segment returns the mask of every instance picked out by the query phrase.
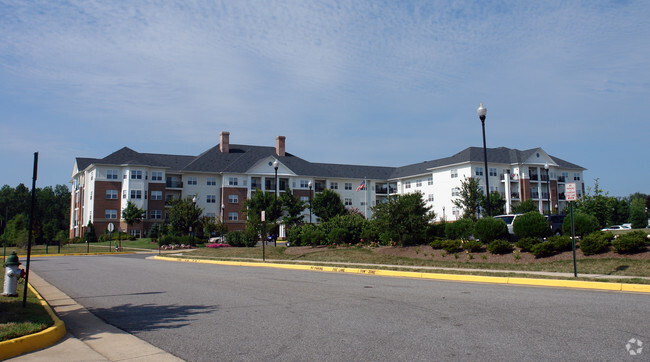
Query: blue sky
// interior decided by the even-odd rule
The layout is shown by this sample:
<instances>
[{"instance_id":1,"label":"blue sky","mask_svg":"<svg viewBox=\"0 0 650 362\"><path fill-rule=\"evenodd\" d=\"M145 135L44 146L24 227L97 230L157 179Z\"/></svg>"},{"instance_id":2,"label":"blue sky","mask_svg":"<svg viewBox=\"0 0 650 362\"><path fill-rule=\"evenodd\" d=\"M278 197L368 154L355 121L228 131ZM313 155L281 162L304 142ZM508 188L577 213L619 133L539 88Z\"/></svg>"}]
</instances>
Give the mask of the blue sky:
<instances>
[{"instance_id":1,"label":"blue sky","mask_svg":"<svg viewBox=\"0 0 650 362\"><path fill-rule=\"evenodd\" d=\"M231 143L273 146L277 135L287 136L287 151L313 162L398 166L449 156L469 146L482 146L481 126L475 111L481 101L487 106L486 134L488 147L542 148L550 154L588 168L584 180L593 187L595 177L611 196L626 196L635 192L650 193L649 133L650 127L650 1L361 1L142 1L126 2L0 1L0 185L31 184L33 153L39 151L38 187L68 183L75 157L103 157L124 146L143 152L196 155L217 144L220 130L231 131Z\"/></svg>"}]
</instances>

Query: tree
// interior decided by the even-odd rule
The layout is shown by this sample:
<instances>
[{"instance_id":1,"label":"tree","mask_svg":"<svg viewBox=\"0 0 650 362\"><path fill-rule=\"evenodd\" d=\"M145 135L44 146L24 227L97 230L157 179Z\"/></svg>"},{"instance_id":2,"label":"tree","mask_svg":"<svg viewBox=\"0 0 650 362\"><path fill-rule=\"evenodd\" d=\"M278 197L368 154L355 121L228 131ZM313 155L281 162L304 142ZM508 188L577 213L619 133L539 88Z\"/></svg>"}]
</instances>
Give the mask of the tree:
<instances>
[{"instance_id":1,"label":"tree","mask_svg":"<svg viewBox=\"0 0 650 362\"><path fill-rule=\"evenodd\" d=\"M130 230L134 224L141 222L145 215L145 210L138 208L135 204L128 200L126 208L122 212L122 219L124 219Z\"/></svg>"},{"instance_id":2,"label":"tree","mask_svg":"<svg viewBox=\"0 0 650 362\"><path fill-rule=\"evenodd\" d=\"M645 212L645 208L644 204L645 200L642 198L634 198L632 202L630 209L631 209L630 221L632 225L632 228L644 228L648 225L648 221Z\"/></svg>"},{"instance_id":3,"label":"tree","mask_svg":"<svg viewBox=\"0 0 650 362\"><path fill-rule=\"evenodd\" d=\"M591 215L593 215L598 221L601 228L603 228L610 224L613 212L615 198L608 197L606 192L599 188L599 179L596 177L593 190L593 194L591 194L592 189L588 186L586 194L582 199L577 201L575 205L576 211Z\"/></svg>"},{"instance_id":4,"label":"tree","mask_svg":"<svg viewBox=\"0 0 650 362\"><path fill-rule=\"evenodd\" d=\"M200 225L199 219L204 209L196 206L191 197L189 196L184 199L173 200L168 214L172 229L179 234L190 235L190 228L193 230Z\"/></svg>"},{"instance_id":5,"label":"tree","mask_svg":"<svg viewBox=\"0 0 650 362\"><path fill-rule=\"evenodd\" d=\"M306 205L298 197L294 195L288 186L285 191L281 196L281 200L282 206L284 213L283 218L283 222L288 229L302 222L302 213L304 210Z\"/></svg>"},{"instance_id":6,"label":"tree","mask_svg":"<svg viewBox=\"0 0 650 362\"><path fill-rule=\"evenodd\" d=\"M622 224L627 222L630 218L630 201L626 198L617 198L612 201L614 205L612 212L611 222L614 224Z\"/></svg>"},{"instance_id":7,"label":"tree","mask_svg":"<svg viewBox=\"0 0 650 362\"><path fill-rule=\"evenodd\" d=\"M312 203L312 212L323 222L325 222L337 215L343 215L347 213L347 211L338 193L329 189L325 189L314 197Z\"/></svg>"},{"instance_id":8,"label":"tree","mask_svg":"<svg viewBox=\"0 0 650 362\"><path fill-rule=\"evenodd\" d=\"M398 242L402 246L413 245L421 243L425 240L427 228L430 222L435 216L426 205L422 192L410 193L410 194L391 196L386 202L377 204L373 209L373 220L377 225L380 233L387 233L393 240Z\"/></svg>"},{"instance_id":9,"label":"tree","mask_svg":"<svg viewBox=\"0 0 650 362\"><path fill-rule=\"evenodd\" d=\"M453 200L453 204L462 209L463 211L463 218L471 218L472 220L476 220L478 210L482 200L482 193L479 184L479 179L472 177L467 177L461 182L461 186L459 194L459 198Z\"/></svg>"},{"instance_id":10,"label":"tree","mask_svg":"<svg viewBox=\"0 0 650 362\"><path fill-rule=\"evenodd\" d=\"M94 242L98 242L93 223L89 222L88 222L86 230L84 237L84 241L89 242L87 243Z\"/></svg>"},{"instance_id":11,"label":"tree","mask_svg":"<svg viewBox=\"0 0 650 362\"><path fill-rule=\"evenodd\" d=\"M266 235L267 229L262 227L261 212L265 210L265 223L273 227L281 214L280 200L276 199L274 194L270 192L264 192L258 189L243 204L243 211L247 216L249 226L258 232L259 232L264 241Z\"/></svg>"},{"instance_id":12,"label":"tree","mask_svg":"<svg viewBox=\"0 0 650 362\"><path fill-rule=\"evenodd\" d=\"M505 214L505 207L506 201L501 195L498 191L492 191L490 194L490 208L492 216L497 215ZM482 210L487 210L487 198L481 194L481 206Z\"/></svg>"},{"instance_id":13,"label":"tree","mask_svg":"<svg viewBox=\"0 0 650 362\"><path fill-rule=\"evenodd\" d=\"M534 202L530 199L529 199L516 204L511 206L511 212L514 214L524 214L533 211L538 211L538 209Z\"/></svg>"}]
</instances>

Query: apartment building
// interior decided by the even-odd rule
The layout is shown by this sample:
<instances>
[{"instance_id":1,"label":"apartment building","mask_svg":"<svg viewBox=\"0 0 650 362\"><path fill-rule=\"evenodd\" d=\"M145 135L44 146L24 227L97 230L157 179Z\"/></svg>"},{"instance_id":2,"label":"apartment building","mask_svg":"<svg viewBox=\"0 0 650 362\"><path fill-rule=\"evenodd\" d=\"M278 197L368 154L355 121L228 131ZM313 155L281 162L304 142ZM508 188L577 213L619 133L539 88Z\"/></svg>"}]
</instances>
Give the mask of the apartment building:
<instances>
[{"instance_id":1,"label":"apartment building","mask_svg":"<svg viewBox=\"0 0 650 362\"><path fill-rule=\"evenodd\" d=\"M286 137L276 136L275 147L230 144L230 132L220 132L218 145L197 156L141 153L125 147L103 158L76 158L72 174L70 237L81 236L91 221L99 234L111 224L134 235L144 235L153 224L165 222L171 199L191 197L202 210L203 214L224 222L230 230L243 229L246 221L242 212L243 203L258 189L271 192L276 191L275 174L277 165L277 188L282 194L288 186L295 195L306 201L326 188L337 192L346 207L355 208L368 217L372 217L371 207L393 195L419 191L435 213L437 220L455 220L463 214L452 204L465 177L477 177L484 189L486 172L489 178L490 190L499 192L506 200L507 209L519 202L530 199L537 203L540 211L564 209L567 205L564 199L565 183L576 182L580 193L585 193L582 178L584 168L550 155L540 148L522 151L501 147L488 150L488 170L484 170L483 148L470 147L450 157L399 167L391 167L313 163L285 151ZM121 212L129 201L147 212L142 223L129 228L121 218ZM304 219L309 221L309 209L304 209Z\"/></svg>"}]
</instances>

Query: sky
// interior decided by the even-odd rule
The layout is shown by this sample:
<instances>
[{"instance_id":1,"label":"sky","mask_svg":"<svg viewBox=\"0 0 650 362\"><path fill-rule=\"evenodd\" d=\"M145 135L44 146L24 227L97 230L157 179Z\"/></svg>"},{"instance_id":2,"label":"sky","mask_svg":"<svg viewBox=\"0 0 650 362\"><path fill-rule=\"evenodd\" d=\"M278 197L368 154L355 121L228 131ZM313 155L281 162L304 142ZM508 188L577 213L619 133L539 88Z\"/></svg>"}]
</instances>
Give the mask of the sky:
<instances>
[{"instance_id":1,"label":"sky","mask_svg":"<svg viewBox=\"0 0 650 362\"><path fill-rule=\"evenodd\" d=\"M219 131L229 131L231 144L274 146L276 135L286 136L286 151L311 162L390 166L401 166L450 156L470 146L482 147L482 130L476 111L481 102L487 107L486 146L525 149L540 147L550 154L586 168L584 179L589 188L596 183L611 196L627 196L635 192L650 193L650 20L650 1L389 1L367 0L331 1L245 1L16 1L0 0L0 184L31 186L34 152L39 152L37 188L69 183L75 157L102 158L125 146L140 152L197 155L219 143Z\"/></svg>"}]
</instances>

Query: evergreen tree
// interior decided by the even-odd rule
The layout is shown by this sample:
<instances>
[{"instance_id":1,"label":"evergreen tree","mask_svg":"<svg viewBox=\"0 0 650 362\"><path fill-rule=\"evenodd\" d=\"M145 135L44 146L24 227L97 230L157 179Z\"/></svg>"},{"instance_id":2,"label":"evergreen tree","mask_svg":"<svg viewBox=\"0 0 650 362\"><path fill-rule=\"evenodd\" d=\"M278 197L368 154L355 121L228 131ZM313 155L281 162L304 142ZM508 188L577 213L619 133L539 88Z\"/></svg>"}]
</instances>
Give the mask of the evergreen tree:
<instances>
[{"instance_id":1,"label":"evergreen tree","mask_svg":"<svg viewBox=\"0 0 650 362\"><path fill-rule=\"evenodd\" d=\"M483 198L479 183L479 179L472 177L466 177L462 182L461 180L460 197L453 200L453 204L462 209L463 211L463 218L469 218L473 220L476 220L479 207Z\"/></svg>"},{"instance_id":2,"label":"evergreen tree","mask_svg":"<svg viewBox=\"0 0 650 362\"><path fill-rule=\"evenodd\" d=\"M347 211L338 193L328 189L326 189L322 192L317 194L312 201L312 212L317 216L318 216L321 222L325 222L337 215L343 215L347 213Z\"/></svg>"}]
</instances>

